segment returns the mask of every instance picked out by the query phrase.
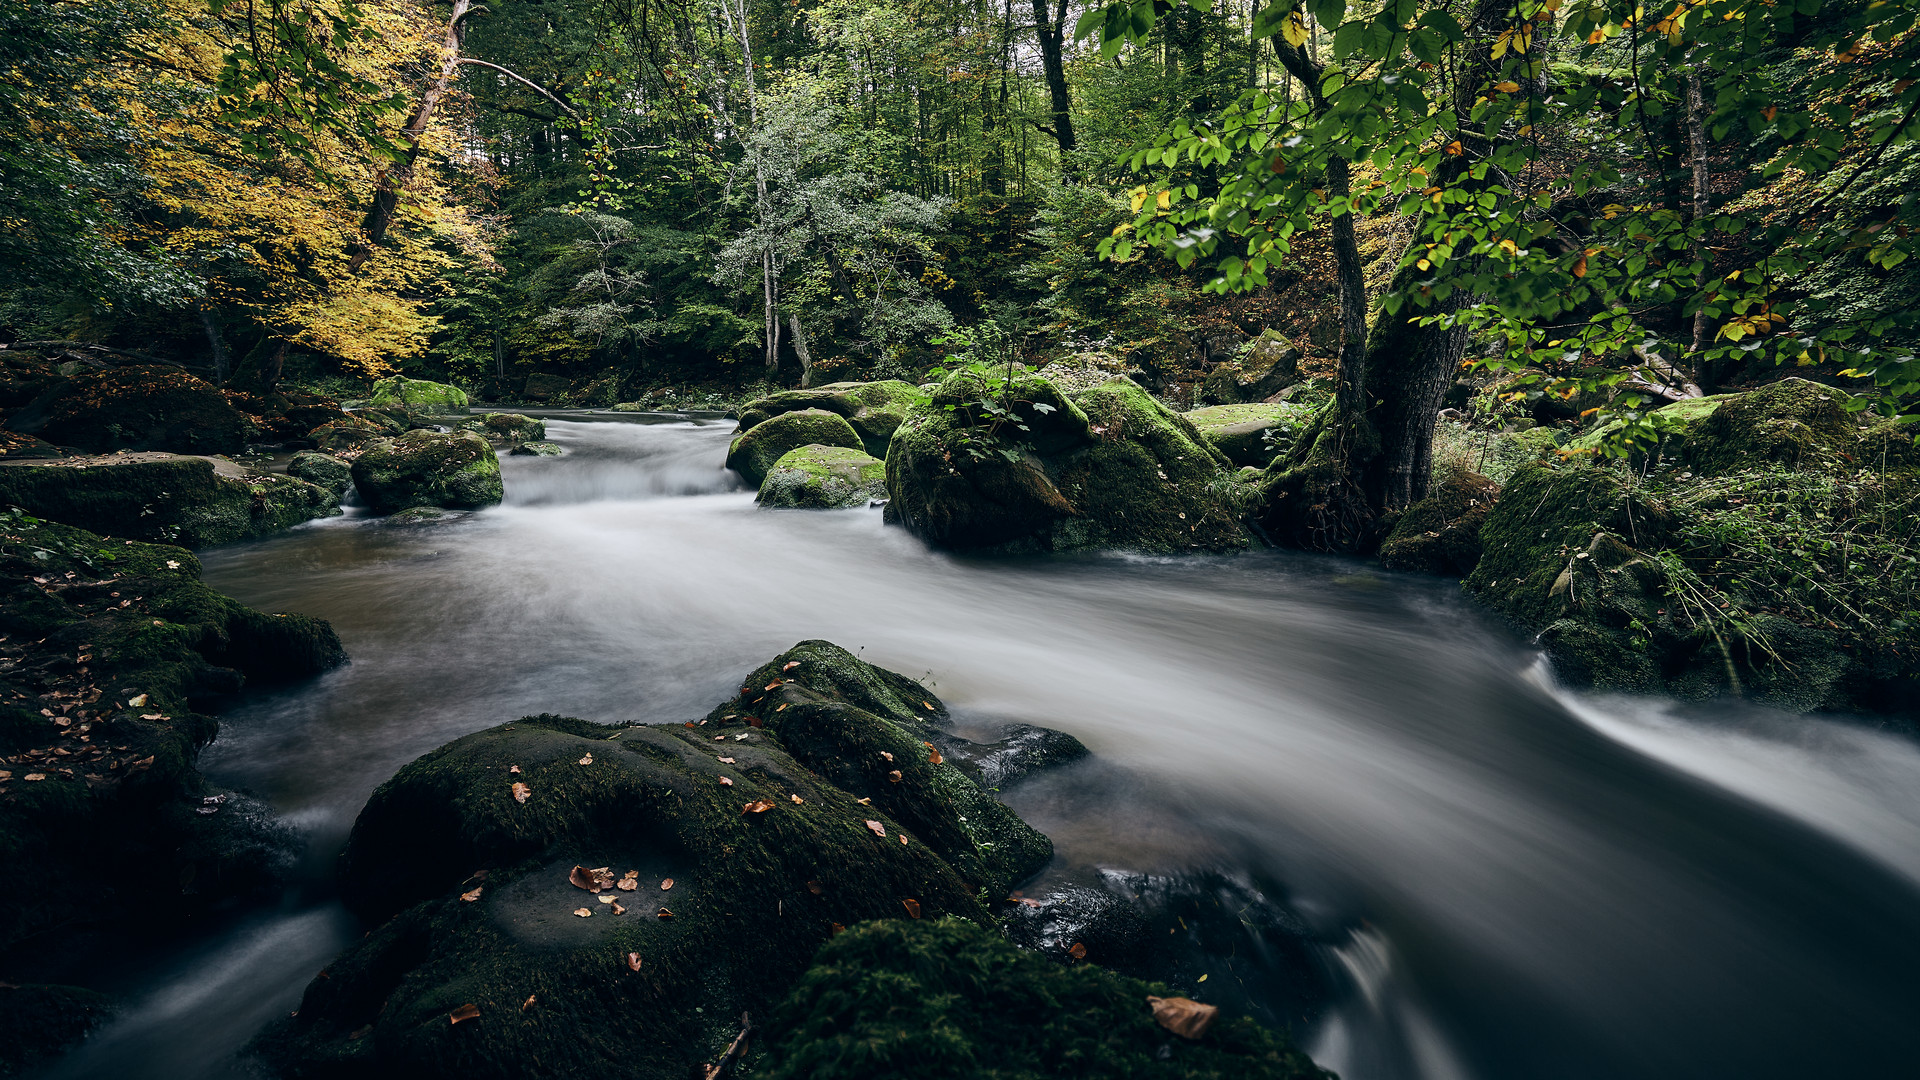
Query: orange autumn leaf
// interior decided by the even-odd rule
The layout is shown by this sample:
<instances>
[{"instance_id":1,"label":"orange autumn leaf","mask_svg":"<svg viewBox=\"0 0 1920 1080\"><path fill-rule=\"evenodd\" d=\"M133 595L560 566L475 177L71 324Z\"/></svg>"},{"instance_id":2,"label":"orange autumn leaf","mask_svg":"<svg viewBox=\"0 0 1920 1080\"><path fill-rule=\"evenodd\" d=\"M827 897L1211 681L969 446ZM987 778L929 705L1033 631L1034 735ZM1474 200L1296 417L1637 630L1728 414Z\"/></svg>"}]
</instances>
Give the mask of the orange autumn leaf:
<instances>
[{"instance_id":1,"label":"orange autumn leaf","mask_svg":"<svg viewBox=\"0 0 1920 1080\"><path fill-rule=\"evenodd\" d=\"M765 686L764 690L770 691L778 688L783 684L782 680L777 679Z\"/></svg>"},{"instance_id":2,"label":"orange autumn leaf","mask_svg":"<svg viewBox=\"0 0 1920 1080\"><path fill-rule=\"evenodd\" d=\"M1577 259L1572 268L1573 275L1578 278L1583 278L1586 274L1588 270L1587 257L1583 254Z\"/></svg>"},{"instance_id":3,"label":"orange autumn leaf","mask_svg":"<svg viewBox=\"0 0 1920 1080\"><path fill-rule=\"evenodd\" d=\"M674 879L670 878L666 878L660 884L660 889L663 891L671 890L674 886Z\"/></svg>"},{"instance_id":4,"label":"orange autumn leaf","mask_svg":"<svg viewBox=\"0 0 1920 1080\"><path fill-rule=\"evenodd\" d=\"M883 824L875 820L865 820L865 826L878 837L886 837L886 830Z\"/></svg>"},{"instance_id":5,"label":"orange autumn leaf","mask_svg":"<svg viewBox=\"0 0 1920 1080\"><path fill-rule=\"evenodd\" d=\"M569 873L569 883L579 888L594 892L601 892L613 885L613 877L610 868L606 867L588 869L576 864Z\"/></svg>"},{"instance_id":6,"label":"orange autumn leaf","mask_svg":"<svg viewBox=\"0 0 1920 1080\"><path fill-rule=\"evenodd\" d=\"M627 964L630 970L634 972L639 972L642 968L642 957L636 952L629 952L627 955Z\"/></svg>"},{"instance_id":7,"label":"orange autumn leaf","mask_svg":"<svg viewBox=\"0 0 1920 1080\"><path fill-rule=\"evenodd\" d=\"M515 782L511 787L511 793L516 802L523 804L527 801L531 794L531 790L525 783L519 782Z\"/></svg>"},{"instance_id":8,"label":"orange autumn leaf","mask_svg":"<svg viewBox=\"0 0 1920 1080\"><path fill-rule=\"evenodd\" d=\"M917 919L921 917L921 904L915 899L909 898L902 901L903 905L913 919Z\"/></svg>"},{"instance_id":9,"label":"orange autumn leaf","mask_svg":"<svg viewBox=\"0 0 1920 1080\"><path fill-rule=\"evenodd\" d=\"M475 888L460 895L461 900L467 902L473 902L478 900L482 893L482 887L475 887Z\"/></svg>"},{"instance_id":10,"label":"orange autumn leaf","mask_svg":"<svg viewBox=\"0 0 1920 1080\"><path fill-rule=\"evenodd\" d=\"M674 914L668 909L662 907L657 910L656 917L663 920L673 918Z\"/></svg>"},{"instance_id":11,"label":"orange autumn leaf","mask_svg":"<svg viewBox=\"0 0 1920 1080\"><path fill-rule=\"evenodd\" d=\"M744 804L742 814L762 814L773 808L774 803L764 800L756 800Z\"/></svg>"},{"instance_id":12,"label":"orange autumn leaf","mask_svg":"<svg viewBox=\"0 0 1920 1080\"><path fill-rule=\"evenodd\" d=\"M450 1015L450 1025L456 1025L465 1021L478 1018L481 1012L476 1004L469 1003L461 1006L453 1011Z\"/></svg>"},{"instance_id":13,"label":"orange autumn leaf","mask_svg":"<svg viewBox=\"0 0 1920 1080\"><path fill-rule=\"evenodd\" d=\"M931 742L922 742L930 750L929 763L937 765L943 763L944 759L940 751Z\"/></svg>"},{"instance_id":14,"label":"orange autumn leaf","mask_svg":"<svg viewBox=\"0 0 1920 1080\"><path fill-rule=\"evenodd\" d=\"M895 783L899 783L903 781L903 776L900 770L896 769L890 771L888 775L890 782Z\"/></svg>"},{"instance_id":15,"label":"orange autumn leaf","mask_svg":"<svg viewBox=\"0 0 1920 1080\"><path fill-rule=\"evenodd\" d=\"M790 794L790 798L793 803L797 805L803 804L804 800L798 794Z\"/></svg>"},{"instance_id":16,"label":"orange autumn leaf","mask_svg":"<svg viewBox=\"0 0 1920 1080\"><path fill-rule=\"evenodd\" d=\"M787 671L795 667L800 666L801 661L795 660L787 662L782 668L782 672Z\"/></svg>"},{"instance_id":17,"label":"orange autumn leaf","mask_svg":"<svg viewBox=\"0 0 1920 1080\"><path fill-rule=\"evenodd\" d=\"M586 753L577 763L582 766L587 766L593 764L593 758L591 753Z\"/></svg>"},{"instance_id":18,"label":"orange autumn leaf","mask_svg":"<svg viewBox=\"0 0 1920 1080\"><path fill-rule=\"evenodd\" d=\"M718 758L721 763L732 764L737 764L736 759L732 757L723 756Z\"/></svg>"},{"instance_id":19,"label":"orange autumn leaf","mask_svg":"<svg viewBox=\"0 0 1920 1080\"><path fill-rule=\"evenodd\" d=\"M593 912L590 908L582 907L574 910L573 914L578 917L585 918L591 917Z\"/></svg>"},{"instance_id":20,"label":"orange autumn leaf","mask_svg":"<svg viewBox=\"0 0 1920 1080\"><path fill-rule=\"evenodd\" d=\"M1453 141L1445 149L1445 153L1455 156L1459 156L1464 153L1464 149L1460 141Z\"/></svg>"},{"instance_id":21,"label":"orange autumn leaf","mask_svg":"<svg viewBox=\"0 0 1920 1080\"><path fill-rule=\"evenodd\" d=\"M757 729L765 727L761 718L751 716L746 718L749 726ZM784 704L779 708L784 709Z\"/></svg>"},{"instance_id":22,"label":"orange autumn leaf","mask_svg":"<svg viewBox=\"0 0 1920 1080\"><path fill-rule=\"evenodd\" d=\"M530 994L522 1004L521 1009L523 1013L529 1011L536 1002L536 995Z\"/></svg>"},{"instance_id":23,"label":"orange autumn leaf","mask_svg":"<svg viewBox=\"0 0 1920 1080\"><path fill-rule=\"evenodd\" d=\"M719 776L718 781L721 786L733 786L733 781L729 778L725 776Z\"/></svg>"},{"instance_id":24,"label":"orange autumn leaf","mask_svg":"<svg viewBox=\"0 0 1920 1080\"><path fill-rule=\"evenodd\" d=\"M1150 1007L1155 1021L1163 1028L1176 1035L1189 1039L1198 1039L1203 1036L1219 1012L1216 1006L1196 1002L1184 997L1163 998L1150 996L1146 1000Z\"/></svg>"},{"instance_id":25,"label":"orange autumn leaf","mask_svg":"<svg viewBox=\"0 0 1920 1080\"><path fill-rule=\"evenodd\" d=\"M1087 950L1084 943L1076 942L1066 951L1074 960L1084 960L1087 955Z\"/></svg>"}]
</instances>

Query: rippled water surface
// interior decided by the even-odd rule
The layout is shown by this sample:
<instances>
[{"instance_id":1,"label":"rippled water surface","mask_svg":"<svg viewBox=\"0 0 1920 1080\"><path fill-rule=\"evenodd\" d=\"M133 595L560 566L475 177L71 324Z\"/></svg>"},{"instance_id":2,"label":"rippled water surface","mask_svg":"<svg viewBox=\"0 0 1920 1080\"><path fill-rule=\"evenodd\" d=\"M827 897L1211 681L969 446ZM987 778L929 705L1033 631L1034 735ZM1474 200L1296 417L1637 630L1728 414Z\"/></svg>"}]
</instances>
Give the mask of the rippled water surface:
<instances>
[{"instance_id":1,"label":"rippled water surface","mask_svg":"<svg viewBox=\"0 0 1920 1080\"><path fill-rule=\"evenodd\" d=\"M1151 874L1215 868L1283 894L1306 924L1335 1001L1297 1032L1321 1061L1350 1079L1905 1076L1920 1065L1920 746L1865 724L1564 694L1539 662L1440 581L1383 574L1360 563L1266 552L1227 558L1082 557L989 562L933 553L871 512L763 512L720 465L731 423L554 421L548 427L566 458L504 458L507 504L435 527L393 528L352 516L204 554L208 582L249 604L332 619L355 662L313 683L253 699L229 716L204 765L217 781L264 795L313 838L313 883L285 907L174 948L128 977L139 1004L61 1065L56 1075L190 1078L232 1075L232 1053L261 1019L294 1006L305 980L357 931L325 898L324 868L369 792L408 760L462 734L534 711L606 720L681 720L724 698L742 673L802 638L824 637L931 684L969 728L1022 720L1077 734L1097 759L1010 789L1007 800L1057 841L1059 865Z\"/></svg>"}]
</instances>

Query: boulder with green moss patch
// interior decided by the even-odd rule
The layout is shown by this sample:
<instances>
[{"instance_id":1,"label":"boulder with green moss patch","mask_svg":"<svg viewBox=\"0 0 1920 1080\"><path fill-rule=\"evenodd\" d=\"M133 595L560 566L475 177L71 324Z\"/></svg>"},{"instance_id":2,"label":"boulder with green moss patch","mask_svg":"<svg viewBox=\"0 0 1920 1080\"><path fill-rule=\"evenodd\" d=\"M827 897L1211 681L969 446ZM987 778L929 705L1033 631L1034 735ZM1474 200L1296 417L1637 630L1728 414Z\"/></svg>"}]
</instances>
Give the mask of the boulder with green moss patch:
<instances>
[{"instance_id":1,"label":"boulder with green moss patch","mask_svg":"<svg viewBox=\"0 0 1920 1080\"><path fill-rule=\"evenodd\" d=\"M397 376L376 381L370 403L373 408L418 412L433 415L459 415L468 412L469 399L465 391L451 385Z\"/></svg>"},{"instance_id":2,"label":"boulder with green moss patch","mask_svg":"<svg viewBox=\"0 0 1920 1080\"><path fill-rule=\"evenodd\" d=\"M784 508L839 509L867 506L870 500L886 497L885 463L860 450L835 446L808 445L789 451L780 458L761 485L757 501L763 506Z\"/></svg>"},{"instance_id":3,"label":"boulder with green moss patch","mask_svg":"<svg viewBox=\"0 0 1920 1080\"><path fill-rule=\"evenodd\" d=\"M312 429L307 436L317 450L327 453L336 453L355 450L388 434L383 427L356 415L348 414L339 419L329 421Z\"/></svg>"},{"instance_id":4,"label":"boulder with green moss patch","mask_svg":"<svg viewBox=\"0 0 1920 1080\"><path fill-rule=\"evenodd\" d=\"M750 426L743 420L740 431L731 442L725 464L738 472L750 485L759 486L781 457L793 450L808 445L836 446L859 450L865 448L861 438L845 418L836 413L815 407L780 413Z\"/></svg>"},{"instance_id":5,"label":"boulder with green moss patch","mask_svg":"<svg viewBox=\"0 0 1920 1080\"><path fill-rule=\"evenodd\" d=\"M418 429L396 438L370 444L353 462L353 478L361 495L376 512L389 513L411 507L432 506L460 509L476 508L499 502L504 497L498 459L488 441L470 432L441 433Z\"/></svg>"},{"instance_id":6,"label":"boulder with green moss patch","mask_svg":"<svg viewBox=\"0 0 1920 1080\"><path fill-rule=\"evenodd\" d=\"M519 414L503 413L490 413L470 419L464 427L488 438L500 445L514 445L546 439L546 427L544 421Z\"/></svg>"},{"instance_id":7,"label":"boulder with green moss patch","mask_svg":"<svg viewBox=\"0 0 1920 1080\"><path fill-rule=\"evenodd\" d=\"M1489 478L1456 466L1437 478L1430 495L1402 512L1379 550L1382 563L1391 569L1464 577L1472 571L1482 555L1480 532L1502 489Z\"/></svg>"},{"instance_id":8,"label":"boulder with green moss patch","mask_svg":"<svg viewBox=\"0 0 1920 1080\"><path fill-rule=\"evenodd\" d=\"M1649 449L1654 453L1635 453L1634 460L1643 462L1646 456L1660 456L1672 461L1680 456L1690 436L1698 424L1714 414L1721 404L1736 399L1739 395L1724 394L1682 399L1653 410L1649 417L1659 433L1659 442ZM1613 420L1569 441L1567 450L1588 453L1598 453L1625 426L1621 420Z\"/></svg>"},{"instance_id":9,"label":"boulder with green moss patch","mask_svg":"<svg viewBox=\"0 0 1920 1080\"><path fill-rule=\"evenodd\" d=\"M1787 709L1896 707L1920 674L1920 513L1920 477L1912 461L1881 452L1895 446L1878 425L1846 412L1844 394L1820 385L1793 378L1724 400L1688 434L1679 462L1658 461L1643 472L1619 461L1530 466L1515 475L1482 530L1483 557L1468 582L1470 590L1541 640L1568 681L1614 689L1659 690L1695 699L1732 691Z\"/></svg>"},{"instance_id":10,"label":"boulder with green moss patch","mask_svg":"<svg viewBox=\"0 0 1920 1080\"><path fill-rule=\"evenodd\" d=\"M1313 412L1312 406L1281 402L1274 403L1234 404L1218 405L1191 410L1183 414L1217 450L1236 466L1263 468L1278 454L1286 450L1294 434Z\"/></svg>"},{"instance_id":11,"label":"boulder with green moss patch","mask_svg":"<svg viewBox=\"0 0 1920 1080\"><path fill-rule=\"evenodd\" d=\"M917 387L898 380L882 380L871 382L834 382L813 389L782 391L752 400L741 406L739 413L740 425L743 432L777 415L804 409L818 409L834 413L846 419L859 436L867 453L877 458L884 458L893 433L911 407L923 397Z\"/></svg>"},{"instance_id":12,"label":"boulder with green moss patch","mask_svg":"<svg viewBox=\"0 0 1920 1080\"><path fill-rule=\"evenodd\" d=\"M288 464L287 474L334 493L336 499L343 496L352 483L351 464L337 457L316 451L303 451L295 454Z\"/></svg>"},{"instance_id":13,"label":"boulder with green moss patch","mask_svg":"<svg viewBox=\"0 0 1920 1080\"><path fill-rule=\"evenodd\" d=\"M1067 396L1033 373L1020 370L1007 387L965 372L953 374L935 389L928 404L916 407L896 432L887 458L888 518L936 545L955 549L1040 550L1110 547L1150 551L1225 550L1247 543L1241 520L1246 492L1223 456L1183 417L1122 376Z\"/></svg>"},{"instance_id":14,"label":"boulder with green moss patch","mask_svg":"<svg viewBox=\"0 0 1920 1080\"><path fill-rule=\"evenodd\" d=\"M873 922L831 939L772 1018L765 1074L772 1080L1123 1080L1156 1076L1177 1080L1333 1080L1287 1039L1242 1016L1222 1015L1197 1040L1173 1036L1153 1020L1148 996L1171 996L1169 989L1087 965L1066 966L1015 947L1003 938L963 919Z\"/></svg>"},{"instance_id":15,"label":"boulder with green moss patch","mask_svg":"<svg viewBox=\"0 0 1920 1080\"><path fill-rule=\"evenodd\" d=\"M101 452L123 449L195 454L237 453L255 433L254 426L217 388L176 367L154 364L137 364L80 373L56 385L8 419L6 427L60 445Z\"/></svg>"},{"instance_id":16,"label":"boulder with green moss patch","mask_svg":"<svg viewBox=\"0 0 1920 1080\"><path fill-rule=\"evenodd\" d=\"M566 452L563 446L557 443L542 440L524 442L514 446L509 452L511 456L528 456L551 457L563 456Z\"/></svg>"},{"instance_id":17,"label":"boulder with green moss patch","mask_svg":"<svg viewBox=\"0 0 1920 1080\"><path fill-rule=\"evenodd\" d=\"M1205 378L1200 388L1200 399L1203 404L1213 406L1262 402L1301 380L1298 365L1300 355L1277 330L1268 329L1250 343L1242 357L1216 366Z\"/></svg>"},{"instance_id":18,"label":"boulder with green moss patch","mask_svg":"<svg viewBox=\"0 0 1920 1080\"><path fill-rule=\"evenodd\" d=\"M21 507L38 516L83 528L143 540L176 543L195 548L260 536L338 512L339 494L290 475L253 475L223 460L158 453L129 453L93 458L11 462L0 466L0 503Z\"/></svg>"},{"instance_id":19,"label":"boulder with green moss patch","mask_svg":"<svg viewBox=\"0 0 1920 1080\"><path fill-rule=\"evenodd\" d=\"M838 926L872 919L955 916L991 925L982 897L995 897L1050 859L1050 844L951 766L930 760L926 721L945 712L923 687L823 642L805 642L747 677L742 694L698 723L611 727L555 716L530 717L465 737L410 764L375 793L355 825L342 862L343 896L378 928L309 985L297 1015L268 1033L261 1048L289 1076L408 1075L419 1080L601 1075L678 1080L725 1048L743 1011L763 1018ZM635 887L578 888L568 880L573 866L606 868ZM467 1005L478 1017L450 1022Z\"/></svg>"}]
</instances>

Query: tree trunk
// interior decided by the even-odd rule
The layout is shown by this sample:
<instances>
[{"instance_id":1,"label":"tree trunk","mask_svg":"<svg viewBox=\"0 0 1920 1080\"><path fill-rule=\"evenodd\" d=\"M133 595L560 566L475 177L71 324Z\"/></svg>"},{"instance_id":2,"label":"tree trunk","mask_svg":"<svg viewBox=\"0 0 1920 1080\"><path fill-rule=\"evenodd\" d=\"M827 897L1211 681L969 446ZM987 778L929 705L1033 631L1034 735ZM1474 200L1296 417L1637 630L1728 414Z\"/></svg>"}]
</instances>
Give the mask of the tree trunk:
<instances>
[{"instance_id":1,"label":"tree trunk","mask_svg":"<svg viewBox=\"0 0 1920 1080\"><path fill-rule=\"evenodd\" d=\"M1067 0L1058 0L1057 13L1050 16L1046 0L1032 0L1044 74L1051 101L1053 120L1053 133L1060 147L1062 176L1071 180L1074 170L1069 157L1078 146L1071 118L1071 100L1064 71L1063 42L1067 10Z\"/></svg>"},{"instance_id":2,"label":"tree trunk","mask_svg":"<svg viewBox=\"0 0 1920 1080\"><path fill-rule=\"evenodd\" d=\"M1698 67L1689 65L1685 71L1686 101L1686 124L1690 147L1692 182L1692 220L1696 225L1703 224L1711 214L1710 175L1704 119L1705 107ZM1711 361L1703 355L1711 338L1710 322L1704 310L1697 310L1693 316L1691 352L1695 359L1694 380L1705 394L1714 392L1714 377ZM1692 257L1703 266L1702 279L1706 279L1713 259L1703 236L1692 244Z\"/></svg>"},{"instance_id":3,"label":"tree trunk","mask_svg":"<svg viewBox=\"0 0 1920 1080\"><path fill-rule=\"evenodd\" d=\"M227 364L228 354L219 326L209 305L202 303L198 313L210 346L215 385L224 385L229 375Z\"/></svg>"},{"instance_id":4,"label":"tree trunk","mask_svg":"<svg viewBox=\"0 0 1920 1080\"><path fill-rule=\"evenodd\" d=\"M376 177L373 203L363 226L364 238L351 257L348 269L350 273L357 272L382 242L392 222L403 183L410 180L421 142L440 100L447 92L459 64L464 35L463 20L473 11L471 0L454 0L443 43L444 54L437 78L424 92L402 135L408 144L403 159L391 169L382 168Z\"/></svg>"},{"instance_id":5,"label":"tree trunk","mask_svg":"<svg viewBox=\"0 0 1920 1080\"><path fill-rule=\"evenodd\" d=\"M788 319L793 338L793 346L801 367L800 387L804 389L810 386L812 362L807 338L802 325L796 312L789 312Z\"/></svg>"},{"instance_id":6,"label":"tree trunk","mask_svg":"<svg viewBox=\"0 0 1920 1080\"><path fill-rule=\"evenodd\" d=\"M289 348L289 342L280 341L262 369L261 376L265 394L271 394L276 391L278 383L283 376L285 358Z\"/></svg>"}]
</instances>

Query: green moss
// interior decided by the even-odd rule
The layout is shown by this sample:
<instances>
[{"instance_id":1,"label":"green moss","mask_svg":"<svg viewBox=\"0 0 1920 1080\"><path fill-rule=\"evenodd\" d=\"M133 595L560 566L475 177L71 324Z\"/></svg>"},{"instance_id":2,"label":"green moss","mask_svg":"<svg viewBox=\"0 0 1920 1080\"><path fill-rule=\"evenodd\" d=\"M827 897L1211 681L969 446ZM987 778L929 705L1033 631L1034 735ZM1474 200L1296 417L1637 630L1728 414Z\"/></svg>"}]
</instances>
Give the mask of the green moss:
<instances>
[{"instance_id":1,"label":"green moss","mask_svg":"<svg viewBox=\"0 0 1920 1080\"><path fill-rule=\"evenodd\" d=\"M821 509L838 509L866 506L871 499L886 497L885 464L862 451L841 447L809 445L791 450L778 460L761 486L757 502L770 507Z\"/></svg>"},{"instance_id":2,"label":"green moss","mask_svg":"<svg viewBox=\"0 0 1920 1080\"><path fill-rule=\"evenodd\" d=\"M1226 460L1185 417L1171 410L1129 379L1117 378L1074 395L1074 401L1088 417L1096 439L1087 451L1056 465L1059 489L1073 502L1078 512L1074 521L1065 523L1054 547L1113 546L1157 551L1222 550L1245 546L1242 491Z\"/></svg>"},{"instance_id":3,"label":"green moss","mask_svg":"<svg viewBox=\"0 0 1920 1080\"><path fill-rule=\"evenodd\" d=\"M529 456L552 457L563 456L567 451L559 444L547 441L530 441L515 445L509 453L514 456Z\"/></svg>"},{"instance_id":4,"label":"green moss","mask_svg":"<svg viewBox=\"0 0 1920 1080\"><path fill-rule=\"evenodd\" d=\"M996 1080L1112 1080L1140 1077L1222 1080L1320 1080L1331 1077L1285 1039L1242 1017L1220 1017L1199 1041L1174 1037L1154 1022L1146 998L1167 989L1086 965L1066 967L1021 949L965 920L878 922L857 926L831 940L768 1024L771 1040L766 1068L771 1080L922 1080L992 1078Z\"/></svg>"},{"instance_id":5,"label":"green moss","mask_svg":"<svg viewBox=\"0 0 1920 1080\"><path fill-rule=\"evenodd\" d=\"M1183 414L1210 444L1235 465L1262 468L1278 453L1283 453L1314 410L1312 406L1281 402L1270 404L1227 404L1192 410Z\"/></svg>"},{"instance_id":6,"label":"green moss","mask_svg":"<svg viewBox=\"0 0 1920 1080\"><path fill-rule=\"evenodd\" d=\"M217 474L213 462L199 457L173 457L156 460L114 460L83 467L60 462L0 466L0 502L21 507L34 514L83 528L134 538L200 547L264 535L338 512L339 494L290 475L227 476Z\"/></svg>"},{"instance_id":7,"label":"green moss","mask_svg":"<svg viewBox=\"0 0 1920 1080\"><path fill-rule=\"evenodd\" d=\"M302 451L294 455L287 467L287 475L300 479L333 493L336 499L343 496L352 482L351 467L349 463L339 458L315 451Z\"/></svg>"},{"instance_id":8,"label":"green moss","mask_svg":"<svg viewBox=\"0 0 1920 1080\"><path fill-rule=\"evenodd\" d=\"M724 706L702 724L608 727L543 714L470 735L417 760L377 791L356 823L342 863L343 894L355 911L383 925L310 984L297 1016L268 1033L261 1047L285 1072L304 1076L340 1076L367 1070L453 1078L613 1075L681 1080L697 1062L714 1060L744 1010L762 1018L840 923L909 916L908 899L928 918L949 915L991 924L978 897L1004 886L1009 856L987 851L955 819L978 809L936 765L901 726L911 681L867 666L827 643L808 642L751 676L766 726L752 727L738 706ZM904 778L862 802L830 778L849 752L872 757L892 746ZM638 871L639 889L614 892L626 915L566 883L574 864ZM1009 849L1021 846L1018 818L989 800L1003 817L981 828ZM472 1002L479 1019L453 1026L451 1012ZM1049 850L1041 837L1024 862L1043 862ZM763 813L742 812L755 799L772 804ZM528 786L524 803L512 794L513 782ZM971 880L968 866L993 876Z\"/></svg>"},{"instance_id":9,"label":"green moss","mask_svg":"<svg viewBox=\"0 0 1920 1080\"><path fill-rule=\"evenodd\" d=\"M729 447L725 466L739 472L750 484L759 485L782 456L794 449L811 444L860 449L865 445L846 419L832 412L810 408L781 413L751 427L744 425Z\"/></svg>"},{"instance_id":10,"label":"green moss","mask_svg":"<svg viewBox=\"0 0 1920 1080\"><path fill-rule=\"evenodd\" d=\"M424 412L433 415L463 414L467 412L469 401L467 394L457 387L423 380L415 380L397 376L375 382L370 402L374 408Z\"/></svg>"},{"instance_id":11,"label":"green moss","mask_svg":"<svg viewBox=\"0 0 1920 1080\"><path fill-rule=\"evenodd\" d=\"M1655 454L1635 454L1635 460L1642 462L1651 456L1672 460L1679 457L1696 425L1711 415L1724 403L1735 399L1739 395L1713 395L1676 401L1652 411L1653 422L1660 432L1660 441ZM1613 420L1568 442L1567 450L1589 453L1600 453L1606 444L1624 425L1623 421Z\"/></svg>"},{"instance_id":12,"label":"green moss","mask_svg":"<svg viewBox=\"0 0 1920 1080\"><path fill-rule=\"evenodd\" d=\"M868 454L883 459L893 433L911 408L922 396L918 388L895 379L872 382L845 382L828 384L812 389L783 391L752 400L740 408L741 431L745 431L773 416L803 409L819 409L835 413L846 419L860 437Z\"/></svg>"},{"instance_id":13,"label":"green moss","mask_svg":"<svg viewBox=\"0 0 1920 1080\"><path fill-rule=\"evenodd\" d=\"M489 413L469 422L469 428L493 440L516 445L521 443L546 440L545 422L519 414L499 413Z\"/></svg>"},{"instance_id":14,"label":"green moss","mask_svg":"<svg viewBox=\"0 0 1920 1080\"><path fill-rule=\"evenodd\" d=\"M321 452L336 452L355 449L383 436L385 430L379 426L357 416L350 416L330 421L312 429L307 436Z\"/></svg>"},{"instance_id":15,"label":"green moss","mask_svg":"<svg viewBox=\"0 0 1920 1080\"><path fill-rule=\"evenodd\" d=\"M1429 497L1416 503L1401 514L1379 550L1382 563L1392 569L1461 577L1471 572L1481 557L1481 528L1500 494L1500 488L1487 477L1456 467L1442 474Z\"/></svg>"},{"instance_id":16,"label":"green moss","mask_svg":"<svg viewBox=\"0 0 1920 1080\"><path fill-rule=\"evenodd\" d=\"M1687 462L1700 471L1721 472L1773 463L1808 471L1846 469L1863 439L1857 415L1846 410L1851 395L1835 388L1791 377L1728 400L1694 425L1685 447Z\"/></svg>"},{"instance_id":17,"label":"green moss","mask_svg":"<svg viewBox=\"0 0 1920 1080\"><path fill-rule=\"evenodd\" d=\"M213 386L172 366L137 364L78 374L49 390L7 422L10 428L60 444L97 452L125 449L207 454L238 452L254 433L253 425Z\"/></svg>"},{"instance_id":18,"label":"green moss","mask_svg":"<svg viewBox=\"0 0 1920 1080\"><path fill-rule=\"evenodd\" d=\"M497 456L486 439L470 432L442 433L420 430L369 445L352 464L353 479L360 493L377 512L388 513L412 507L476 508L501 501L504 495Z\"/></svg>"},{"instance_id":19,"label":"green moss","mask_svg":"<svg viewBox=\"0 0 1920 1080\"><path fill-rule=\"evenodd\" d=\"M1485 476L1496 484L1504 484L1521 467L1557 456L1558 437L1554 428L1536 427L1518 431L1476 429L1457 423L1442 421L1435 428L1433 452L1434 476L1437 480L1452 470L1464 469Z\"/></svg>"},{"instance_id":20,"label":"green moss","mask_svg":"<svg viewBox=\"0 0 1920 1080\"><path fill-rule=\"evenodd\" d=\"M1277 330L1267 329L1247 345L1245 356L1220 364L1208 373L1199 390L1201 402L1213 406L1261 402L1300 380L1298 369L1299 354Z\"/></svg>"}]
</instances>

